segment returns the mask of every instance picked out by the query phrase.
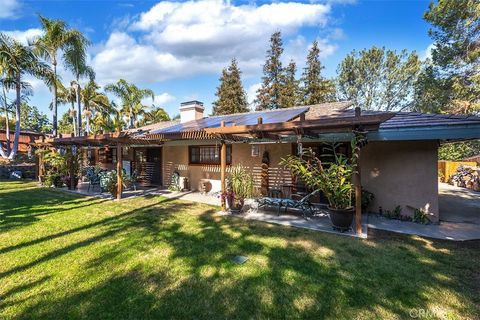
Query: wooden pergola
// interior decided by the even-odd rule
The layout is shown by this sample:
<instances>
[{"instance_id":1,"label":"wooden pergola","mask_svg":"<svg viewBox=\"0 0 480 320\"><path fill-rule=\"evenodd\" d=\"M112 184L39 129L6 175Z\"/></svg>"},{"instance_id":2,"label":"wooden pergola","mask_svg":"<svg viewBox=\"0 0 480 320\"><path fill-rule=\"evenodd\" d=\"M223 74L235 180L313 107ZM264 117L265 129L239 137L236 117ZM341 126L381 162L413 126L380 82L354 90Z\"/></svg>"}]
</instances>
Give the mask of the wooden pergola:
<instances>
[{"instance_id":1,"label":"wooden pergola","mask_svg":"<svg viewBox=\"0 0 480 320\"><path fill-rule=\"evenodd\" d=\"M313 120L306 120L304 114L301 114L298 120L275 123L263 123L263 119L259 117L255 125L238 125L234 123L228 127L223 120L218 127L179 132L149 133L136 132L132 133L123 132L78 136L63 136L47 139L43 138L35 142L37 146L101 146L108 145L117 147L117 199L121 199L123 190L122 179L122 147L134 145L161 145L168 141L189 140L218 140L221 146L220 153L220 165L221 191L225 193L225 185L227 161L227 143L266 141L274 143L288 140L293 136L299 138L316 138L319 134L332 133L359 132L377 131L381 123L393 117L395 113L379 113L362 115L359 108L355 108L355 115L343 116L327 116ZM362 231L361 222L361 200L360 151L357 152L358 164L354 179L355 189L355 217L356 233L360 235ZM222 211L226 208L225 199L222 197Z\"/></svg>"}]
</instances>

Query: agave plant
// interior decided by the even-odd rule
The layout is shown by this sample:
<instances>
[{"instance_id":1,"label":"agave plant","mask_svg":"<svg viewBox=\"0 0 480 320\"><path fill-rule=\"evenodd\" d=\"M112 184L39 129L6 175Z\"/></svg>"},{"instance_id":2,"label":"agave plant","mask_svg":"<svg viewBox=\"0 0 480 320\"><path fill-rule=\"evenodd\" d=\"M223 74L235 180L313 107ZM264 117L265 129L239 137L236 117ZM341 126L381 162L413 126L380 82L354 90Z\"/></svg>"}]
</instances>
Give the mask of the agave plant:
<instances>
[{"instance_id":1,"label":"agave plant","mask_svg":"<svg viewBox=\"0 0 480 320\"><path fill-rule=\"evenodd\" d=\"M227 185L226 192L221 195L227 202L231 212L234 213L239 213L244 204L244 199L253 197L254 183L252 175L247 172L242 166L238 165L233 167L230 173L229 177L226 181Z\"/></svg>"}]
</instances>

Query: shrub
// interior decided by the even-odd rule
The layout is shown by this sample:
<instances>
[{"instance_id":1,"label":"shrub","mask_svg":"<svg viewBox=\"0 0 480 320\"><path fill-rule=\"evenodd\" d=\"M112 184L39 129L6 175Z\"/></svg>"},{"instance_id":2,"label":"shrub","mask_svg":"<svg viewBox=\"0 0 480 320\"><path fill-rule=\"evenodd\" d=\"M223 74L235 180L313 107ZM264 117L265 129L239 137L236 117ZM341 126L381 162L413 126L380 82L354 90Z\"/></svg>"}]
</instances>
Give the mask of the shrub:
<instances>
[{"instance_id":1,"label":"shrub","mask_svg":"<svg viewBox=\"0 0 480 320\"><path fill-rule=\"evenodd\" d=\"M416 208L414 211L413 222L414 222L422 224L426 224L430 223L430 221L427 213L422 209Z\"/></svg>"},{"instance_id":2,"label":"shrub","mask_svg":"<svg viewBox=\"0 0 480 320\"><path fill-rule=\"evenodd\" d=\"M116 170L113 170L109 171L99 172L100 181L100 185L102 189L107 191L114 197L116 197L117 193L117 172ZM124 176L122 173L122 180Z\"/></svg>"}]
</instances>

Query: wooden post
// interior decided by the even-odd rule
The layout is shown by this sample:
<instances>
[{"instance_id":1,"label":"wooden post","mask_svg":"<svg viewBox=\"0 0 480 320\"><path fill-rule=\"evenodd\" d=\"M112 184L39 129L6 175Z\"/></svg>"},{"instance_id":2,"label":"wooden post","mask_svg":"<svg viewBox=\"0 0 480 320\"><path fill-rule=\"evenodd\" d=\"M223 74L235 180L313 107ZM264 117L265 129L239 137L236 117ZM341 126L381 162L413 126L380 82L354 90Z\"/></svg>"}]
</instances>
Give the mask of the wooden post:
<instances>
[{"instance_id":1,"label":"wooden post","mask_svg":"<svg viewBox=\"0 0 480 320\"><path fill-rule=\"evenodd\" d=\"M121 144L117 144L117 198L119 201L122 197L123 186L122 175L123 171L122 164L122 148Z\"/></svg>"},{"instance_id":2,"label":"wooden post","mask_svg":"<svg viewBox=\"0 0 480 320\"><path fill-rule=\"evenodd\" d=\"M68 159L69 170L70 184L68 187L70 190L74 190L75 188L74 177L75 179L75 174L73 160L73 151L71 146L70 149L70 153Z\"/></svg>"},{"instance_id":3,"label":"wooden post","mask_svg":"<svg viewBox=\"0 0 480 320\"><path fill-rule=\"evenodd\" d=\"M226 177L226 156L227 158L226 145L225 143L222 139L221 143L220 162L221 183L221 191L222 195L221 200L221 207L222 211L226 211L226 200L225 195L226 189L226 185L225 181ZM225 125L224 121L221 122L221 127L224 127Z\"/></svg>"},{"instance_id":4,"label":"wooden post","mask_svg":"<svg viewBox=\"0 0 480 320\"><path fill-rule=\"evenodd\" d=\"M360 157L361 153L360 148L357 148L355 152L356 152L356 158L357 163L355 177L355 218L356 234L361 236L362 232L361 218L362 212L361 199L362 193L361 178L361 174ZM360 119L361 115L361 111L360 107L355 107L355 117Z\"/></svg>"},{"instance_id":5,"label":"wooden post","mask_svg":"<svg viewBox=\"0 0 480 320\"><path fill-rule=\"evenodd\" d=\"M355 176L355 218L356 234L361 236L362 232L361 218L362 212L361 198L362 194L361 177L360 169L361 171L360 164L360 150L357 150L357 164Z\"/></svg>"},{"instance_id":6,"label":"wooden post","mask_svg":"<svg viewBox=\"0 0 480 320\"><path fill-rule=\"evenodd\" d=\"M44 168L43 152L39 152L38 155L38 179L39 183L43 184Z\"/></svg>"}]
</instances>

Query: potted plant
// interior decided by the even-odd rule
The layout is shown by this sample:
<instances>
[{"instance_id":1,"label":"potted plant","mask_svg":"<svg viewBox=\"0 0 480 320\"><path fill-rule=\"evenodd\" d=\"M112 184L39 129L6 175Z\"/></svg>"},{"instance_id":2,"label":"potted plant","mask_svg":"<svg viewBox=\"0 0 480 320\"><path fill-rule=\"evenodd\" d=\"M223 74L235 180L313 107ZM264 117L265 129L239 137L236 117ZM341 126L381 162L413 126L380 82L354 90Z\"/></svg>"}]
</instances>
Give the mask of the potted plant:
<instances>
[{"instance_id":1,"label":"potted plant","mask_svg":"<svg viewBox=\"0 0 480 320\"><path fill-rule=\"evenodd\" d=\"M55 188L59 188L63 187L63 183L62 176L60 173L52 172L46 175L46 185L49 187L54 186Z\"/></svg>"},{"instance_id":2,"label":"potted plant","mask_svg":"<svg viewBox=\"0 0 480 320\"><path fill-rule=\"evenodd\" d=\"M334 228L341 231L345 231L351 228L354 215L354 208L352 205L352 198L354 187L352 180L353 176L356 171L357 164L356 149L359 148L360 142L356 137L351 141L352 149L352 157L348 158L342 154L337 153L338 144L334 143L329 148L332 155L331 161L325 162L319 159L310 148L305 149L299 156L291 155L281 161L281 164L290 170L293 175L297 177L310 189L322 191L328 202L328 206L330 219Z\"/></svg>"},{"instance_id":3,"label":"potted plant","mask_svg":"<svg viewBox=\"0 0 480 320\"><path fill-rule=\"evenodd\" d=\"M63 180L63 183L69 188L67 189L71 189L71 180L69 175L65 176L64 176L62 180ZM74 182L73 189L76 189L78 185L79 179L79 178L76 174L74 177Z\"/></svg>"},{"instance_id":4,"label":"potted plant","mask_svg":"<svg viewBox=\"0 0 480 320\"><path fill-rule=\"evenodd\" d=\"M117 174L116 170L109 170L111 171L109 171L99 172L100 182L101 189L109 192L115 199L117 195ZM124 179L125 175L122 175L122 179Z\"/></svg>"},{"instance_id":5,"label":"potted plant","mask_svg":"<svg viewBox=\"0 0 480 320\"><path fill-rule=\"evenodd\" d=\"M253 197L253 178L243 167L239 166L233 167L227 180L227 185L226 192L221 196L226 200L228 208L231 213L240 213L244 205L244 199Z\"/></svg>"}]
</instances>

